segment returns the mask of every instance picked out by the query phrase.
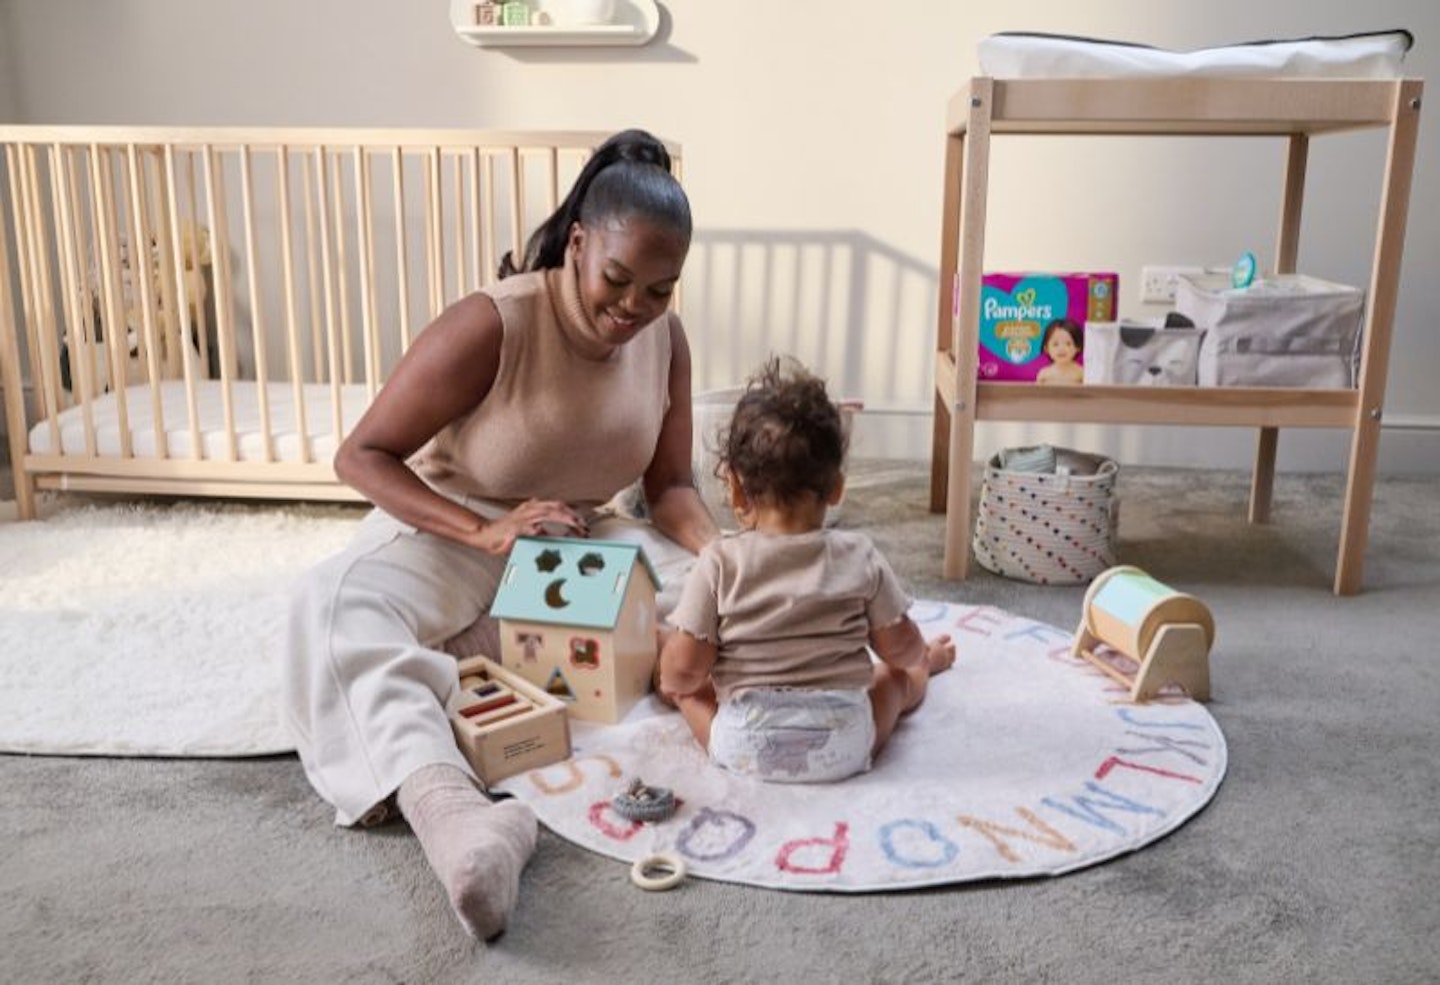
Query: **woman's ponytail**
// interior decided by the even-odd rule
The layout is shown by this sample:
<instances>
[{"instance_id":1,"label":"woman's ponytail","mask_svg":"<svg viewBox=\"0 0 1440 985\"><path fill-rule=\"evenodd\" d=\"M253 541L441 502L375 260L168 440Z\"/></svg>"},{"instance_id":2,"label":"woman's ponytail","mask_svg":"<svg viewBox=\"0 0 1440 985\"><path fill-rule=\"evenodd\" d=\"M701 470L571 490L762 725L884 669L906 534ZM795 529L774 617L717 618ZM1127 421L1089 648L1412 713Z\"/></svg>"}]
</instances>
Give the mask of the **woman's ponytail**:
<instances>
[{"instance_id":1,"label":"woman's ponytail","mask_svg":"<svg viewBox=\"0 0 1440 985\"><path fill-rule=\"evenodd\" d=\"M501 279L520 272L561 267L571 227L576 222L592 223L599 219L636 213L674 225L689 236L691 224L688 202L677 180L670 174L671 158L663 143L646 131L632 128L609 137L585 163L564 200L527 240L521 261L517 266L512 251L504 254L497 273Z\"/></svg>"}]
</instances>

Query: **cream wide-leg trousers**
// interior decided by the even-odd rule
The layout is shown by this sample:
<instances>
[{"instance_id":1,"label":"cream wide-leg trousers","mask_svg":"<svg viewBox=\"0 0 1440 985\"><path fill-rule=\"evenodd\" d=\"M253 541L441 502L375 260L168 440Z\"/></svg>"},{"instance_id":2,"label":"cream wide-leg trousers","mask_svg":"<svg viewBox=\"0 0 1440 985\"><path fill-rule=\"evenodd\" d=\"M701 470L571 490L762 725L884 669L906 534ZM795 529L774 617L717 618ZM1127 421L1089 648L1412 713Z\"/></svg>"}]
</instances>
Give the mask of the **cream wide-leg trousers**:
<instances>
[{"instance_id":1,"label":"cream wide-leg trousers","mask_svg":"<svg viewBox=\"0 0 1440 985\"><path fill-rule=\"evenodd\" d=\"M301 577L292 596L284 672L284 698L287 723L308 778L315 790L336 808L336 824L350 826L391 795L414 770L430 764L445 763L475 775L455 743L447 711L459 698L456 652L485 652L464 646L499 637L482 631L506 559L420 531L376 509L364 520L353 544ZM662 620L672 611L694 556L643 520L601 515L590 524L592 538L640 543L662 581L656 610ZM489 517L498 512L487 503L470 500L465 505Z\"/></svg>"}]
</instances>

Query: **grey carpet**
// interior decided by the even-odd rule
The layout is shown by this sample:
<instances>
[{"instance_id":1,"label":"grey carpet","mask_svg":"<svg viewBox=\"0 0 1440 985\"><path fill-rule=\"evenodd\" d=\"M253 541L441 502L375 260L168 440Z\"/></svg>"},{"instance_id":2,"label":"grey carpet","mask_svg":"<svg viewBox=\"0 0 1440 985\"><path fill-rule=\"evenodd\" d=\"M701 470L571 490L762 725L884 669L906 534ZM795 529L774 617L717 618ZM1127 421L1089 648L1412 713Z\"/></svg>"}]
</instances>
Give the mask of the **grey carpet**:
<instances>
[{"instance_id":1,"label":"grey carpet","mask_svg":"<svg viewBox=\"0 0 1440 985\"><path fill-rule=\"evenodd\" d=\"M239 761L91 760L0 756L0 980L19 982L906 982L1266 982L1407 983L1440 979L1440 846L1437 647L1440 631L1440 479L1389 477L1378 483L1363 595L1338 600L1329 593L1343 483L1335 476L1280 477L1271 526L1245 523L1246 475L1121 468L1121 559L1208 601L1218 622L1212 712L1228 736L1231 769L1212 805L1172 835L1132 855L1062 878L860 896L803 895L691 880L669 894L646 894L631 887L624 866L544 834L510 931L489 949L463 938L404 824L370 832L335 830L293 756ZM842 522L870 530L920 597L984 602L1071 628L1084 590L1028 586L980 573L962 584L941 580L940 519L928 513L925 465L869 461L854 468Z\"/></svg>"}]
</instances>

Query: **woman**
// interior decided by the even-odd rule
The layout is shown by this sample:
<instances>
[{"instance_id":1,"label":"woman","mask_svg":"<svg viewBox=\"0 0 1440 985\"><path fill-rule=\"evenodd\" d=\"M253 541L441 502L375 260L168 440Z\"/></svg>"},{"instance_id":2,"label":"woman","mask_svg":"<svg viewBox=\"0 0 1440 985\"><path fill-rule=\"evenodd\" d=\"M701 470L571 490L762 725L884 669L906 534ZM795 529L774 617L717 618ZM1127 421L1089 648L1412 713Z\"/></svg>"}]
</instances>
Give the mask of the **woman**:
<instances>
[{"instance_id":1,"label":"woman","mask_svg":"<svg viewBox=\"0 0 1440 985\"><path fill-rule=\"evenodd\" d=\"M414 829L464 928L485 940L503 931L537 835L533 812L515 800L491 805L455 743L446 710L459 692L454 652L476 651L508 552L517 536L553 533L640 541L662 576L661 614L667 611L694 553L719 532L692 483L690 361L684 330L669 304L688 250L692 226L687 198L672 174L664 146L644 131L625 131L605 142L587 162L566 199L529 240L519 267L506 255L499 284L453 303L420 334L335 456L336 473L377 506L350 547L304 578L292 605L287 661L287 715L308 779L335 808L337 824L368 826L388 817L390 796ZM642 480L651 524L606 517L597 508L637 479Z\"/></svg>"}]
</instances>

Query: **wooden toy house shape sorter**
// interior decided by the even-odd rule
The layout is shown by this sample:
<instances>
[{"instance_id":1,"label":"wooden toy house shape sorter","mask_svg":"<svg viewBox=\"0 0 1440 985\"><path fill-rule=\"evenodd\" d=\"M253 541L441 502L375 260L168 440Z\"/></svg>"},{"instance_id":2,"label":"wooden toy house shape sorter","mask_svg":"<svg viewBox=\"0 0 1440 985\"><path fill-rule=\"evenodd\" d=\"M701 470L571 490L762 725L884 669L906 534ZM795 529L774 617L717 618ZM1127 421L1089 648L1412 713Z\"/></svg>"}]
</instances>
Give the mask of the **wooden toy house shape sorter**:
<instances>
[{"instance_id":1,"label":"wooden toy house shape sorter","mask_svg":"<svg viewBox=\"0 0 1440 985\"><path fill-rule=\"evenodd\" d=\"M490 614L500 622L501 665L567 703L570 714L578 720L614 723L648 692L657 654L655 593L659 580L642 550L634 544L562 538L518 538L513 548Z\"/></svg>"}]
</instances>

